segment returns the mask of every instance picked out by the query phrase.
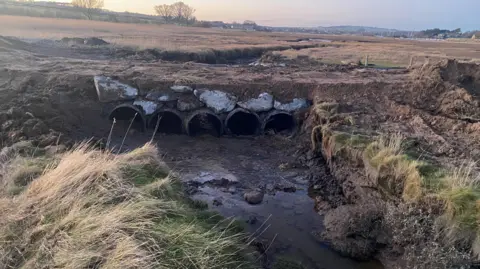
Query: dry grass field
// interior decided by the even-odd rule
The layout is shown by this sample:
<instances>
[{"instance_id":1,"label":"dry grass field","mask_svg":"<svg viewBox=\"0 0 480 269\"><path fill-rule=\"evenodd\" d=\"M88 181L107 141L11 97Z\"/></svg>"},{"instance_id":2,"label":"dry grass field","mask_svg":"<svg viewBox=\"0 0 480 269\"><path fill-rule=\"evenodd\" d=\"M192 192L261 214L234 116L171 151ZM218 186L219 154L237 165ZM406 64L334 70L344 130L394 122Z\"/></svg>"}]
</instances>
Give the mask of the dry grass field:
<instances>
[{"instance_id":1,"label":"dry grass field","mask_svg":"<svg viewBox=\"0 0 480 269\"><path fill-rule=\"evenodd\" d=\"M302 55L327 63L338 64L342 63L363 61L367 54L370 62L377 65L388 66L409 66L411 56L415 56L414 63L423 63L427 57L433 60L449 58L471 61L480 61L480 42L466 40L462 42L456 41L426 41L340 35L319 35L295 33L282 33L250 32L235 30L200 28L165 25L130 24L93 21L7 16L0 16L0 35L24 38L43 39L60 39L64 37L99 37L115 45L136 47L140 49L153 48L165 50L175 50L196 52L206 49L216 49L223 50L239 48L303 44L324 44L325 46L301 50L283 51L282 55L292 58ZM309 37L317 41L297 42L291 42L300 39L308 39Z\"/></svg>"}]
</instances>

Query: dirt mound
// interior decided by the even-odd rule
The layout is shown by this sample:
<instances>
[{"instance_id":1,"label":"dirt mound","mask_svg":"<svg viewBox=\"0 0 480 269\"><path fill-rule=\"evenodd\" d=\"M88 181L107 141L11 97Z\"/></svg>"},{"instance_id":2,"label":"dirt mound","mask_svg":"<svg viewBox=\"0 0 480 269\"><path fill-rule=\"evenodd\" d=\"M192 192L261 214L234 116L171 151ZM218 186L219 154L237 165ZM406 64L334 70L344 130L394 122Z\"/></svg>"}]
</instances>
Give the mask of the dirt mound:
<instances>
[{"instance_id":1,"label":"dirt mound","mask_svg":"<svg viewBox=\"0 0 480 269\"><path fill-rule=\"evenodd\" d=\"M20 40L16 38L1 36L0 37L0 48L5 49L25 50L26 50L30 47L29 46L27 43Z\"/></svg>"},{"instance_id":2,"label":"dirt mound","mask_svg":"<svg viewBox=\"0 0 480 269\"><path fill-rule=\"evenodd\" d=\"M0 119L2 123L0 127L0 137L5 145L24 140L34 140L43 145L56 143L59 136L63 134L63 138L70 138L81 137L88 133L87 137L103 135L103 125L108 129L108 122L98 116L104 113L97 99L92 77L73 74L44 74L28 71L1 70L0 75L1 86L0 91L0 97L2 101L0 105ZM99 132L95 131L98 127Z\"/></svg>"},{"instance_id":3,"label":"dirt mound","mask_svg":"<svg viewBox=\"0 0 480 269\"><path fill-rule=\"evenodd\" d=\"M65 43L69 45L79 45L98 46L107 45L110 44L102 39L95 37L83 38L79 38L75 37L73 38L65 37L61 39L60 42Z\"/></svg>"}]
</instances>

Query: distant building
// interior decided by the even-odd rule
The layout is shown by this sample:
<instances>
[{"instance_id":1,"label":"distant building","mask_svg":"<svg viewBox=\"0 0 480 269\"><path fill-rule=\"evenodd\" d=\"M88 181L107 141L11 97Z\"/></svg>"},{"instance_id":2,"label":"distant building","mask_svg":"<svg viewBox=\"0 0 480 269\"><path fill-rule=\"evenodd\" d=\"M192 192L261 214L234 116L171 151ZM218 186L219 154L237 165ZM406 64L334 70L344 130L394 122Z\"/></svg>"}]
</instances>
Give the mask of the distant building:
<instances>
[{"instance_id":1,"label":"distant building","mask_svg":"<svg viewBox=\"0 0 480 269\"><path fill-rule=\"evenodd\" d=\"M471 39L473 39L476 40L474 39L480 38L480 35L478 38L477 35L475 34L474 33Z\"/></svg>"},{"instance_id":2,"label":"distant building","mask_svg":"<svg viewBox=\"0 0 480 269\"><path fill-rule=\"evenodd\" d=\"M225 28L225 23L222 21L212 21L211 23L210 21L210 26L213 28Z\"/></svg>"}]
</instances>

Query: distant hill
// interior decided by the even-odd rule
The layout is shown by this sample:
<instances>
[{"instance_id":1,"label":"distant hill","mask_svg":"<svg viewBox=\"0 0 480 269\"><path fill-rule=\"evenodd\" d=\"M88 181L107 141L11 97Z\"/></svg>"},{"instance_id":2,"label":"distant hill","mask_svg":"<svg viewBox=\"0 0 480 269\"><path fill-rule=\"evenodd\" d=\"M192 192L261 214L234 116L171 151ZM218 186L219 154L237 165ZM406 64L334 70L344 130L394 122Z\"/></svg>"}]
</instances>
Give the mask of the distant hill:
<instances>
[{"instance_id":1,"label":"distant hill","mask_svg":"<svg viewBox=\"0 0 480 269\"><path fill-rule=\"evenodd\" d=\"M350 26L346 25L348 26L339 26L321 27L323 26L316 27L317 29L325 31L337 32L352 33L352 32L357 33L362 33L360 32L369 33L374 33L399 32L409 32L407 31L392 29L375 27L361 26Z\"/></svg>"}]
</instances>

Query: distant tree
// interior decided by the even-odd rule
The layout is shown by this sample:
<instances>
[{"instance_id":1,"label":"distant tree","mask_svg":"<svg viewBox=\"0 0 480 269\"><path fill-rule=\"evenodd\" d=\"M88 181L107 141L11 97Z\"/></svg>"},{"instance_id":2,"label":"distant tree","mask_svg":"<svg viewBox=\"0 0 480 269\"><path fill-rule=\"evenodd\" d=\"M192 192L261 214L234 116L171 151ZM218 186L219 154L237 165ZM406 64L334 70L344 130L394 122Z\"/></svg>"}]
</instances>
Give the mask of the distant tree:
<instances>
[{"instance_id":1,"label":"distant tree","mask_svg":"<svg viewBox=\"0 0 480 269\"><path fill-rule=\"evenodd\" d=\"M72 4L73 6L81 9L83 13L89 20L93 20L93 14L98 10L104 7L104 0L72 0Z\"/></svg>"},{"instance_id":2,"label":"distant tree","mask_svg":"<svg viewBox=\"0 0 480 269\"><path fill-rule=\"evenodd\" d=\"M180 1L175 3L170 6L173 10L173 15L175 19L179 22L183 22L188 25L196 21L196 18L194 17L195 9Z\"/></svg>"},{"instance_id":3,"label":"distant tree","mask_svg":"<svg viewBox=\"0 0 480 269\"><path fill-rule=\"evenodd\" d=\"M197 21L194 15L195 9L180 1L175 3L171 5L164 4L162 5L154 6L154 9L158 16L161 16L167 22L175 22L190 25L188 24L193 24Z\"/></svg>"},{"instance_id":4,"label":"distant tree","mask_svg":"<svg viewBox=\"0 0 480 269\"><path fill-rule=\"evenodd\" d=\"M174 12L172 5L162 4L164 5L159 5L154 7L155 11L157 14L157 15L161 17L167 22L171 21L173 16L173 10Z\"/></svg>"}]
</instances>

